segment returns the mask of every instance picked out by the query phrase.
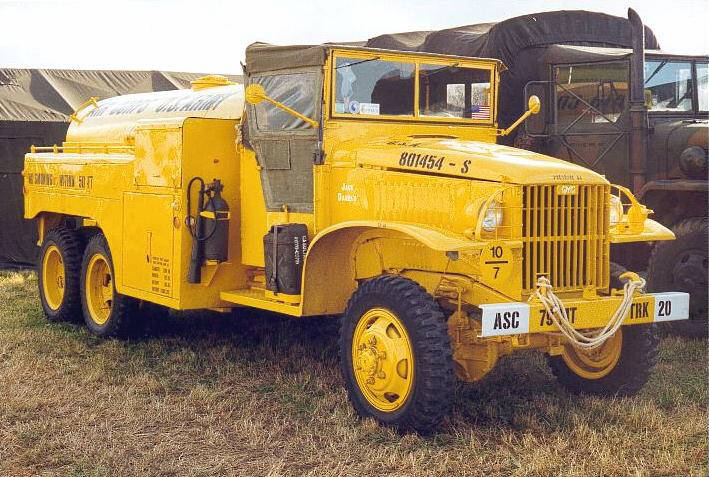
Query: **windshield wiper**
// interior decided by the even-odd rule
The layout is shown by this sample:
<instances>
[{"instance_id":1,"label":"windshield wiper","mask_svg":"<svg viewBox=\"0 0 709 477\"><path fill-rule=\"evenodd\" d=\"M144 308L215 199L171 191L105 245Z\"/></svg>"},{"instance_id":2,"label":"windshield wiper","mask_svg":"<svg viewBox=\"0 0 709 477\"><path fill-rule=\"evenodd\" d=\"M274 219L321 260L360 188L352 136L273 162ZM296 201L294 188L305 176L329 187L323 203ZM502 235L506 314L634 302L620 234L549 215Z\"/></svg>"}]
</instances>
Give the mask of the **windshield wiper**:
<instances>
[{"instance_id":1,"label":"windshield wiper","mask_svg":"<svg viewBox=\"0 0 709 477\"><path fill-rule=\"evenodd\" d=\"M668 63L668 60L663 60L648 78L645 80L644 85L647 85L650 80Z\"/></svg>"},{"instance_id":2,"label":"windshield wiper","mask_svg":"<svg viewBox=\"0 0 709 477\"><path fill-rule=\"evenodd\" d=\"M371 61L378 60L381 58L377 56L377 57L372 58L363 60L356 62L338 66L334 69L339 69L344 67L348 67L364 63Z\"/></svg>"},{"instance_id":3,"label":"windshield wiper","mask_svg":"<svg viewBox=\"0 0 709 477\"><path fill-rule=\"evenodd\" d=\"M457 63L453 64L441 67L434 70L429 70L426 74L426 76L432 76L432 75L447 69L453 68L458 66L459 64L460 63Z\"/></svg>"}]
</instances>

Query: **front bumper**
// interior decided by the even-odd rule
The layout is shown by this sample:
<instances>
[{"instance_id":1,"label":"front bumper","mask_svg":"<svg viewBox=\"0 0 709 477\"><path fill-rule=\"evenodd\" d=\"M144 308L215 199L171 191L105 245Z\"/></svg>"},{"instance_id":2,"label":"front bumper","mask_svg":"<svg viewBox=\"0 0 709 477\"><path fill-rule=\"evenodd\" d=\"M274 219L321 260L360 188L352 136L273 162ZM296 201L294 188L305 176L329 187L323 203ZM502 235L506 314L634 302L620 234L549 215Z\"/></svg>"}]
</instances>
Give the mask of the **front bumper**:
<instances>
[{"instance_id":1,"label":"front bumper","mask_svg":"<svg viewBox=\"0 0 709 477\"><path fill-rule=\"evenodd\" d=\"M553 332L558 330L542 304L536 300L529 303L515 302L479 305L482 310L482 328L481 337L524 334L529 333ZM630 311L622 325L629 325L689 319L689 294L680 292L667 292L665 293L641 294L634 297ZM568 318L576 329L604 328L623 300L622 296L609 296L590 300L582 299L562 300L566 309Z\"/></svg>"}]
</instances>

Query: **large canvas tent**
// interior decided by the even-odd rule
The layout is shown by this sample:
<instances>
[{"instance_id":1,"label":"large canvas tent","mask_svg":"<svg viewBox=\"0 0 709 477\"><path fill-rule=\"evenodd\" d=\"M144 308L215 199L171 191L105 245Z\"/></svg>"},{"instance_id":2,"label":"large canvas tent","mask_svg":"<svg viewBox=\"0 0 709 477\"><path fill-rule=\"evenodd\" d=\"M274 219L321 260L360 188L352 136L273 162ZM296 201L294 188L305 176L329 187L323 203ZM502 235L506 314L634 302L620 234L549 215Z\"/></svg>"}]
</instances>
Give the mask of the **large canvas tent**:
<instances>
[{"instance_id":1,"label":"large canvas tent","mask_svg":"<svg viewBox=\"0 0 709 477\"><path fill-rule=\"evenodd\" d=\"M35 69L0 69L0 267L31 265L37 259L36 228L32 222L23 219L23 183L21 174L23 167L24 155L32 145L45 145L62 144L68 125L69 115L92 96L103 98L126 94L189 88L190 82L203 74L196 73L141 71L69 70ZM240 81L240 76L230 75L229 80Z\"/></svg>"}]
</instances>

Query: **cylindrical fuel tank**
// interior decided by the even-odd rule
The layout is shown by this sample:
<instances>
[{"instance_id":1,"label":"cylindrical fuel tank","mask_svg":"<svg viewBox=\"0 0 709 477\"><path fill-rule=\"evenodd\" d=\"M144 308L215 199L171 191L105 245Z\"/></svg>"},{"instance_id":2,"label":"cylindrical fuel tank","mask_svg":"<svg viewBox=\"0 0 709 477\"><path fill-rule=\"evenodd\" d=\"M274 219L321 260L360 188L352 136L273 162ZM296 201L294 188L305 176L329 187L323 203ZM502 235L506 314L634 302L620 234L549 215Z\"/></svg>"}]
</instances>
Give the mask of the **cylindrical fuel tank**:
<instances>
[{"instance_id":1,"label":"cylindrical fuel tank","mask_svg":"<svg viewBox=\"0 0 709 477\"><path fill-rule=\"evenodd\" d=\"M94 104L89 104L76 114L77 119L72 121L67 133L66 145L85 143L120 145L133 145L135 128L139 121L147 119L161 119L195 117L201 118L238 119L242 116L244 101L244 92L243 85L229 83L225 77L223 81L210 77L194 80L192 89L125 95L101 100Z\"/></svg>"}]
</instances>

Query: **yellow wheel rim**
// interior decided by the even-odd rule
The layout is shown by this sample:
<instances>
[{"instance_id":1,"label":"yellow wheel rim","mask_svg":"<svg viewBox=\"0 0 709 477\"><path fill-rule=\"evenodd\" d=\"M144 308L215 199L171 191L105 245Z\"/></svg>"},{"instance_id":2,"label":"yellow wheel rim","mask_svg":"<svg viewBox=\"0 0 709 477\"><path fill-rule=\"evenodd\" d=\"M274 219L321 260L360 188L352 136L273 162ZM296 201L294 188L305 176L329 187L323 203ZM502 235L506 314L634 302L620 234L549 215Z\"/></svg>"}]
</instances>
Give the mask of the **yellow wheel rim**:
<instances>
[{"instance_id":1,"label":"yellow wheel rim","mask_svg":"<svg viewBox=\"0 0 709 477\"><path fill-rule=\"evenodd\" d=\"M100 254L95 254L90 260L87 267L85 280L86 286L86 300L88 311L92 320L99 325L103 325L108 321L112 308L114 296L114 289L110 267L106 258Z\"/></svg>"},{"instance_id":2,"label":"yellow wheel rim","mask_svg":"<svg viewBox=\"0 0 709 477\"><path fill-rule=\"evenodd\" d=\"M616 365L621 355L622 343L622 330L620 329L599 348L589 351L577 349L570 345L566 345L562 356L564 361L571 370L580 377L587 379L599 379L610 373Z\"/></svg>"},{"instance_id":3,"label":"yellow wheel rim","mask_svg":"<svg viewBox=\"0 0 709 477\"><path fill-rule=\"evenodd\" d=\"M360 319L355 329L352 344L352 359L355 378L358 386L367 401L375 408L381 411L390 412L397 410L405 404L411 392L414 374L414 362L411 342L403 324L392 311L381 308L373 308L365 313Z\"/></svg>"},{"instance_id":4,"label":"yellow wheel rim","mask_svg":"<svg viewBox=\"0 0 709 477\"><path fill-rule=\"evenodd\" d=\"M56 245L51 245L46 250L42 262L42 284L44 296L48 306L53 310L59 309L63 300L65 292L65 269L61 253Z\"/></svg>"}]
</instances>

